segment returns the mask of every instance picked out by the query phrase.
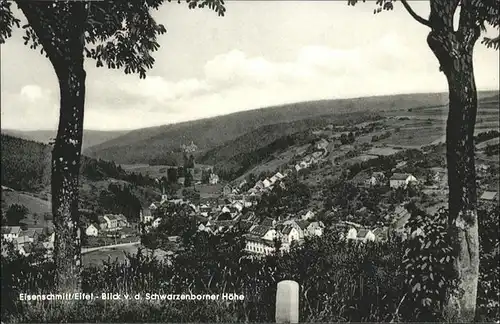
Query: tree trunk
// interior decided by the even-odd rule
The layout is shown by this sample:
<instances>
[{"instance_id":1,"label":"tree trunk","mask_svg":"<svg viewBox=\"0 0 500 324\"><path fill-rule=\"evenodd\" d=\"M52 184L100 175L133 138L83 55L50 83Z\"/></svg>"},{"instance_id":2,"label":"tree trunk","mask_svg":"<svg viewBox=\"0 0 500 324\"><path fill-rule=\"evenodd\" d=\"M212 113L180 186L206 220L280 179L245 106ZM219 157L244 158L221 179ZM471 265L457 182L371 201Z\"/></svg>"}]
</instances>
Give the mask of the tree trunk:
<instances>
[{"instance_id":1,"label":"tree trunk","mask_svg":"<svg viewBox=\"0 0 500 324\"><path fill-rule=\"evenodd\" d=\"M56 276L57 292L70 292L79 291L81 284L81 249L78 208L79 198L79 174L83 128L83 123L85 92L85 80L86 74L83 67L83 52L80 50L81 60L71 61L71 65L63 64L57 67L60 90L60 117L57 135L52 154L52 208L56 232L54 256L57 270L64 269L64 271L57 271Z\"/></svg>"},{"instance_id":2,"label":"tree trunk","mask_svg":"<svg viewBox=\"0 0 500 324\"><path fill-rule=\"evenodd\" d=\"M479 243L478 236L474 133L477 109L477 92L473 70L473 43L461 43L451 34L444 37L435 37L431 34L428 40L431 48L441 63L441 68L448 80L449 92L449 109L446 132L447 157L449 197L448 233L453 249L453 274L456 281L456 286L450 288L443 309L445 318L452 322L472 322L475 317L478 277L479 273Z\"/></svg>"},{"instance_id":3,"label":"tree trunk","mask_svg":"<svg viewBox=\"0 0 500 324\"><path fill-rule=\"evenodd\" d=\"M78 193L79 179L80 158L83 134L83 123L86 74L84 68L84 29L89 7L85 2L61 2L25 1L17 0L16 2L25 15L53 66L59 82L60 92L60 115L57 135L52 153L52 171L51 180L53 220L55 227L55 237L54 256L56 268L55 290L59 292L72 292L79 291L81 286L81 251L78 207L79 197Z\"/></svg>"}]
</instances>

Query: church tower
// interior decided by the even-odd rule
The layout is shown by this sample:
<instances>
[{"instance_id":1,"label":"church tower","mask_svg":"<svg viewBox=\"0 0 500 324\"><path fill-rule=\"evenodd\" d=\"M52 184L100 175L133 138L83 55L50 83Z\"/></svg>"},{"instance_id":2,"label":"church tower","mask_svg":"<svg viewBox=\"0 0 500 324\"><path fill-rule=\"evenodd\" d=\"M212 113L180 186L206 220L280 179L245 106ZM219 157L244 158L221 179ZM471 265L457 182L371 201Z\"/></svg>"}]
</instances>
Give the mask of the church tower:
<instances>
[{"instance_id":1,"label":"church tower","mask_svg":"<svg viewBox=\"0 0 500 324\"><path fill-rule=\"evenodd\" d=\"M163 203L168 201L168 196L165 192L165 188L163 183L162 187L162 191L161 202L159 203L163 204Z\"/></svg>"}]
</instances>

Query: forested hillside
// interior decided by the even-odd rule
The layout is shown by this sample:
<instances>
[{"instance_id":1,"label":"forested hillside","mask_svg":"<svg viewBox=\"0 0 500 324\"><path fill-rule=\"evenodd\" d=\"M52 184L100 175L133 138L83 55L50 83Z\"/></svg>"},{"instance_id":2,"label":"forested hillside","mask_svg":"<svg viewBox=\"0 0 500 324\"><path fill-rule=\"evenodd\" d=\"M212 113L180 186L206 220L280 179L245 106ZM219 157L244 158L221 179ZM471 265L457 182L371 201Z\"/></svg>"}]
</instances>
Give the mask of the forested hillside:
<instances>
[{"instance_id":1,"label":"forested hillside","mask_svg":"<svg viewBox=\"0 0 500 324\"><path fill-rule=\"evenodd\" d=\"M98 160L83 156L81 161L80 196L80 208L92 211L92 214L109 212L114 213L122 213L132 219L138 217L140 207L158 196L155 180L139 173L130 173L125 171L118 165L111 161ZM1 139L2 150L1 159L1 184L16 190L12 192L5 192L8 201L16 201L22 204L32 198L41 199L49 204L43 208L43 212L50 210L50 182L51 146L2 134ZM42 212L41 208L28 208L31 213L38 213Z\"/></svg>"},{"instance_id":2,"label":"forested hillside","mask_svg":"<svg viewBox=\"0 0 500 324\"><path fill-rule=\"evenodd\" d=\"M22 139L3 134L1 134L1 184L12 188L16 190L33 192L41 190L49 185L51 172L50 168L51 150L50 146L36 142Z\"/></svg>"},{"instance_id":3,"label":"forested hillside","mask_svg":"<svg viewBox=\"0 0 500 324\"><path fill-rule=\"evenodd\" d=\"M2 129L2 133L8 135L19 138L46 144L50 143L56 136L56 130L42 130L26 131L10 129ZM86 148L106 142L122 135L126 134L129 131L110 131L88 130L84 130L82 145L82 149L86 149Z\"/></svg>"},{"instance_id":4,"label":"forested hillside","mask_svg":"<svg viewBox=\"0 0 500 324\"><path fill-rule=\"evenodd\" d=\"M322 128L328 125L342 125L346 126L355 123L376 120L382 118L376 114L364 113L353 113L349 114L327 115L312 119L306 119L293 122L262 126L237 138L206 152L197 159L200 163L205 164L214 165L219 175L228 180L232 180L240 176L252 167L253 167L272 157L273 155L294 145L303 145L317 138L310 131L318 128Z\"/></svg>"},{"instance_id":5,"label":"forested hillside","mask_svg":"<svg viewBox=\"0 0 500 324\"><path fill-rule=\"evenodd\" d=\"M91 148L85 151L87 155L114 161L121 164L148 163L152 159L163 158L165 154L179 148L181 144L188 144L192 140L202 152L216 147L263 126L315 118L326 115L335 115L360 112L404 111L413 108L444 105L447 101L447 94L439 93L425 94L411 94L345 99L324 100L289 104L247 111L216 117L174 124L136 130ZM491 96L492 92L480 94Z\"/></svg>"}]
</instances>

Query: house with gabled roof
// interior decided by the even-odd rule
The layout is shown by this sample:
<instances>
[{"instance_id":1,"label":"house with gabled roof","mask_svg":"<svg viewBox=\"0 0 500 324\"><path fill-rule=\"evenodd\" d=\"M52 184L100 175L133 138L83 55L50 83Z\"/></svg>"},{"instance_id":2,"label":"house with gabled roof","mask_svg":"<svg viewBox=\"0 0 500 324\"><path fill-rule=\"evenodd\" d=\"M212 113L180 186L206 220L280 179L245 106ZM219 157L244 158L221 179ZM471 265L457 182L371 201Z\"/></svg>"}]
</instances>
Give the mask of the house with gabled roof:
<instances>
[{"instance_id":1,"label":"house with gabled roof","mask_svg":"<svg viewBox=\"0 0 500 324\"><path fill-rule=\"evenodd\" d=\"M253 254L260 255L267 255L271 254L276 250L275 247L275 243L271 241L262 239L262 238L250 234L246 234L244 235L245 241L245 250Z\"/></svg>"},{"instance_id":2,"label":"house with gabled roof","mask_svg":"<svg viewBox=\"0 0 500 324\"><path fill-rule=\"evenodd\" d=\"M368 182L369 185L371 186L375 186L383 184L385 179L385 176L383 172L373 172Z\"/></svg>"},{"instance_id":3,"label":"house with gabled roof","mask_svg":"<svg viewBox=\"0 0 500 324\"><path fill-rule=\"evenodd\" d=\"M307 236L322 236L324 231L325 226L324 226L323 222L319 221L314 221L316 222L311 222L307 227Z\"/></svg>"},{"instance_id":4,"label":"house with gabled roof","mask_svg":"<svg viewBox=\"0 0 500 324\"><path fill-rule=\"evenodd\" d=\"M20 254L24 256L28 256L32 251L32 246L30 242L23 242L25 243L20 243L17 245L17 249Z\"/></svg>"},{"instance_id":5,"label":"house with gabled roof","mask_svg":"<svg viewBox=\"0 0 500 324\"><path fill-rule=\"evenodd\" d=\"M283 225L283 226L280 231L280 235L284 244L290 244L294 241L299 241L300 239L300 234L298 230L294 226L290 225Z\"/></svg>"},{"instance_id":6,"label":"house with gabled roof","mask_svg":"<svg viewBox=\"0 0 500 324\"><path fill-rule=\"evenodd\" d=\"M356 228L352 227L349 227L347 231L345 237L345 239L350 240L356 240L358 235L358 230Z\"/></svg>"},{"instance_id":7,"label":"house with gabled roof","mask_svg":"<svg viewBox=\"0 0 500 324\"><path fill-rule=\"evenodd\" d=\"M103 216L103 217L107 224L107 230L110 231L115 231L121 228L118 225L118 219L117 215L111 214L107 214Z\"/></svg>"},{"instance_id":8,"label":"house with gabled roof","mask_svg":"<svg viewBox=\"0 0 500 324\"><path fill-rule=\"evenodd\" d=\"M373 230L373 234L375 235L375 240L383 242L388 240L389 236L389 229L386 227L381 227Z\"/></svg>"},{"instance_id":9,"label":"house with gabled roof","mask_svg":"<svg viewBox=\"0 0 500 324\"><path fill-rule=\"evenodd\" d=\"M162 220L162 218L158 217L155 219L154 220L151 225L154 228L158 228Z\"/></svg>"},{"instance_id":10,"label":"house with gabled roof","mask_svg":"<svg viewBox=\"0 0 500 324\"><path fill-rule=\"evenodd\" d=\"M264 218L260 224L261 225L270 227L274 227L276 224L276 220L273 219L269 217L265 217L267 218Z\"/></svg>"},{"instance_id":11,"label":"house with gabled roof","mask_svg":"<svg viewBox=\"0 0 500 324\"><path fill-rule=\"evenodd\" d=\"M98 225L100 230L106 230L107 228L107 222L103 216L98 216L97 219L98 217L98 222L97 226Z\"/></svg>"},{"instance_id":12,"label":"house with gabled roof","mask_svg":"<svg viewBox=\"0 0 500 324\"><path fill-rule=\"evenodd\" d=\"M223 194L224 196L228 196L232 194L233 192L233 188L228 184L223 187Z\"/></svg>"},{"instance_id":13,"label":"house with gabled roof","mask_svg":"<svg viewBox=\"0 0 500 324\"><path fill-rule=\"evenodd\" d=\"M245 179L238 184L238 188L240 188L240 189L246 185L247 184L247 180Z\"/></svg>"},{"instance_id":14,"label":"house with gabled roof","mask_svg":"<svg viewBox=\"0 0 500 324\"><path fill-rule=\"evenodd\" d=\"M272 184L270 180L266 178L263 182L264 188L267 188L271 186Z\"/></svg>"},{"instance_id":15,"label":"house with gabled roof","mask_svg":"<svg viewBox=\"0 0 500 324\"><path fill-rule=\"evenodd\" d=\"M18 242L35 242L38 238L39 236L43 234L43 229L38 229L38 230L33 228L29 228L25 230L22 230L19 234L18 239L17 237Z\"/></svg>"},{"instance_id":16,"label":"house with gabled roof","mask_svg":"<svg viewBox=\"0 0 500 324\"><path fill-rule=\"evenodd\" d=\"M314 212L309 210L308 212L301 216L302 220L308 220L312 219L315 215L315 213Z\"/></svg>"},{"instance_id":17,"label":"house with gabled roof","mask_svg":"<svg viewBox=\"0 0 500 324\"><path fill-rule=\"evenodd\" d=\"M250 211L245 213L241 216L240 220L245 221L247 221L252 222L257 220L257 218L255 212Z\"/></svg>"},{"instance_id":18,"label":"house with gabled roof","mask_svg":"<svg viewBox=\"0 0 500 324\"><path fill-rule=\"evenodd\" d=\"M117 214L116 217L118 227L122 228L124 227L128 227L130 226L128 221L126 217L122 214Z\"/></svg>"},{"instance_id":19,"label":"house with gabled roof","mask_svg":"<svg viewBox=\"0 0 500 324\"><path fill-rule=\"evenodd\" d=\"M251 195L256 195L259 191L258 189L254 188L250 188L247 192Z\"/></svg>"},{"instance_id":20,"label":"house with gabled roof","mask_svg":"<svg viewBox=\"0 0 500 324\"><path fill-rule=\"evenodd\" d=\"M17 246L20 246L27 243L31 243L34 242L34 238L28 236L21 232L21 233L14 241L15 244L17 244Z\"/></svg>"},{"instance_id":21,"label":"house with gabled roof","mask_svg":"<svg viewBox=\"0 0 500 324\"><path fill-rule=\"evenodd\" d=\"M375 235L372 231L368 229L362 228L357 231L356 239L355 240L363 242L372 241L372 243L376 239Z\"/></svg>"},{"instance_id":22,"label":"house with gabled roof","mask_svg":"<svg viewBox=\"0 0 500 324\"><path fill-rule=\"evenodd\" d=\"M2 236L5 240L10 241L17 239L17 238L21 232L21 227L19 226L2 226L1 228Z\"/></svg>"},{"instance_id":23,"label":"house with gabled roof","mask_svg":"<svg viewBox=\"0 0 500 324\"><path fill-rule=\"evenodd\" d=\"M94 237L98 236L99 231L98 226L94 225L95 224L91 224L87 226L85 230L85 234L88 236L94 236Z\"/></svg>"},{"instance_id":24,"label":"house with gabled roof","mask_svg":"<svg viewBox=\"0 0 500 324\"><path fill-rule=\"evenodd\" d=\"M329 143L325 138L321 138L317 143L316 141L316 146L315 144L316 149L320 150L325 149L328 147Z\"/></svg>"},{"instance_id":25,"label":"house with gabled roof","mask_svg":"<svg viewBox=\"0 0 500 324\"><path fill-rule=\"evenodd\" d=\"M411 183L415 183L419 181L412 175L408 173L394 173L391 177L389 181L390 183L390 187L395 189L398 188L405 188Z\"/></svg>"},{"instance_id":26,"label":"house with gabled roof","mask_svg":"<svg viewBox=\"0 0 500 324\"><path fill-rule=\"evenodd\" d=\"M254 188L259 191L264 188L264 184L262 180L258 180L254 186L253 188Z\"/></svg>"},{"instance_id":27,"label":"house with gabled roof","mask_svg":"<svg viewBox=\"0 0 500 324\"><path fill-rule=\"evenodd\" d=\"M491 202L497 200L498 200L498 193L493 191L484 191L480 197L480 200L485 201Z\"/></svg>"},{"instance_id":28,"label":"house with gabled roof","mask_svg":"<svg viewBox=\"0 0 500 324\"><path fill-rule=\"evenodd\" d=\"M247 232L249 231L251 227L255 225L253 222L247 220L243 220L241 218L237 225L239 229L245 232Z\"/></svg>"},{"instance_id":29,"label":"house with gabled roof","mask_svg":"<svg viewBox=\"0 0 500 324\"><path fill-rule=\"evenodd\" d=\"M302 237L306 235L305 234L310 223L309 221L300 219L301 220L295 220L294 223L299 227L301 232L302 232Z\"/></svg>"},{"instance_id":30,"label":"house with gabled roof","mask_svg":"<svg viewBox=\"0 0 500 324\"><path fill-rule=\"evenodd\" d=\"M219 181L219 176L217 174L211 173L209 177L209 183L213 185L216 185Z\"/></svg>"},{"instance_id":31,"label":"house with gabled roof","mask_svg":"<svg viewBox=\"0 0 500 324\"><path fill-rule=\"evenodd\" d=\"M153 217L151 209L147 208L145 208L140 211L140 219L142 223L149 223L153 221L154 219L154 215Z\"/></svg>"},{"instance_id":32,"label":"house with gabled roof","mask_svg":"<svg viewBox=\"0 0 500 324\"><path fill-rule=\"evenodd\" d=\"M283 179L284 177L285 179L285 175L284 175L279 172L277 172L274 176L279 180Z\"/></svg>"},{"instance_id":33,"label":"house with gabled roof","mask_svg":"<svg viewBox=\"0 0 500 324\"><path fill-rule=\"evenodd\" d=\"M392 220L391 226L395 231L397 233L403 234L401 233L403 233L405 229L404 228L411 216L411 213L403 206L405 205L401 205L397 206L394 212L386 217L388 220Z\"/></svg>"},{"instance_id":34,"label":"house with gabled roof","mask_svg":"<svg viewBox=\"0 0 500 324\"><path fill-rule=\"evenodd\" d=\"M218 233L223 231L232 229L237 223L237 221L233 220L217 220L215 221L210 221L206 224L212 229L210 230L214 233Z\"/></svg>"},{"instance_id":35,"label":"house with gabled roof","mask_svg":"<svg viewBox=\"0 0 500 324\"><path fill-rule=\"evenodd\" d=\"M253 225L249 230L249 234L256 236L265 240L272 241L276 238L276 230L268 226L260 225Z\"/></svg>"},{"instance_id":36,"label":"house with gabled roof","mask_svg":"<svg viewBox=\"0 0 500 324\"><path fill-rule=\"evenodd\" d=\"M237 201L235 202L230 206L236 209L238 211L236 212L241 212L243 210L244 206L241 202Z\"/></svg>"}]
</instances>

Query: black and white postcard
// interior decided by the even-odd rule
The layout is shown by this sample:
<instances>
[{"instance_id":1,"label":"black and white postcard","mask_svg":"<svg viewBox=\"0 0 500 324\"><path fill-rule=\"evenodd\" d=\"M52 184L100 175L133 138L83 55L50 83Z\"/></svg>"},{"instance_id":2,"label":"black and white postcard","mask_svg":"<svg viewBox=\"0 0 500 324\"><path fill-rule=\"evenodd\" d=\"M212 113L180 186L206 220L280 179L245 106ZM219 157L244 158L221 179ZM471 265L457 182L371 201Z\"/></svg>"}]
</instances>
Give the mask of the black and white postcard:
<instances>
[{"instance_id":1,"label":"black and white postcard","mask_svg":"<svg viewBox=\"0 0 500 324\"><path fill-rule=\"evenodd\" d=\"M1 88L1 319L2 323L157 323L492 322L500 322L499 147L499 66L500 0L333 0L327 1L169 0L0 0Z\"/></svg>"}]
</instances>

